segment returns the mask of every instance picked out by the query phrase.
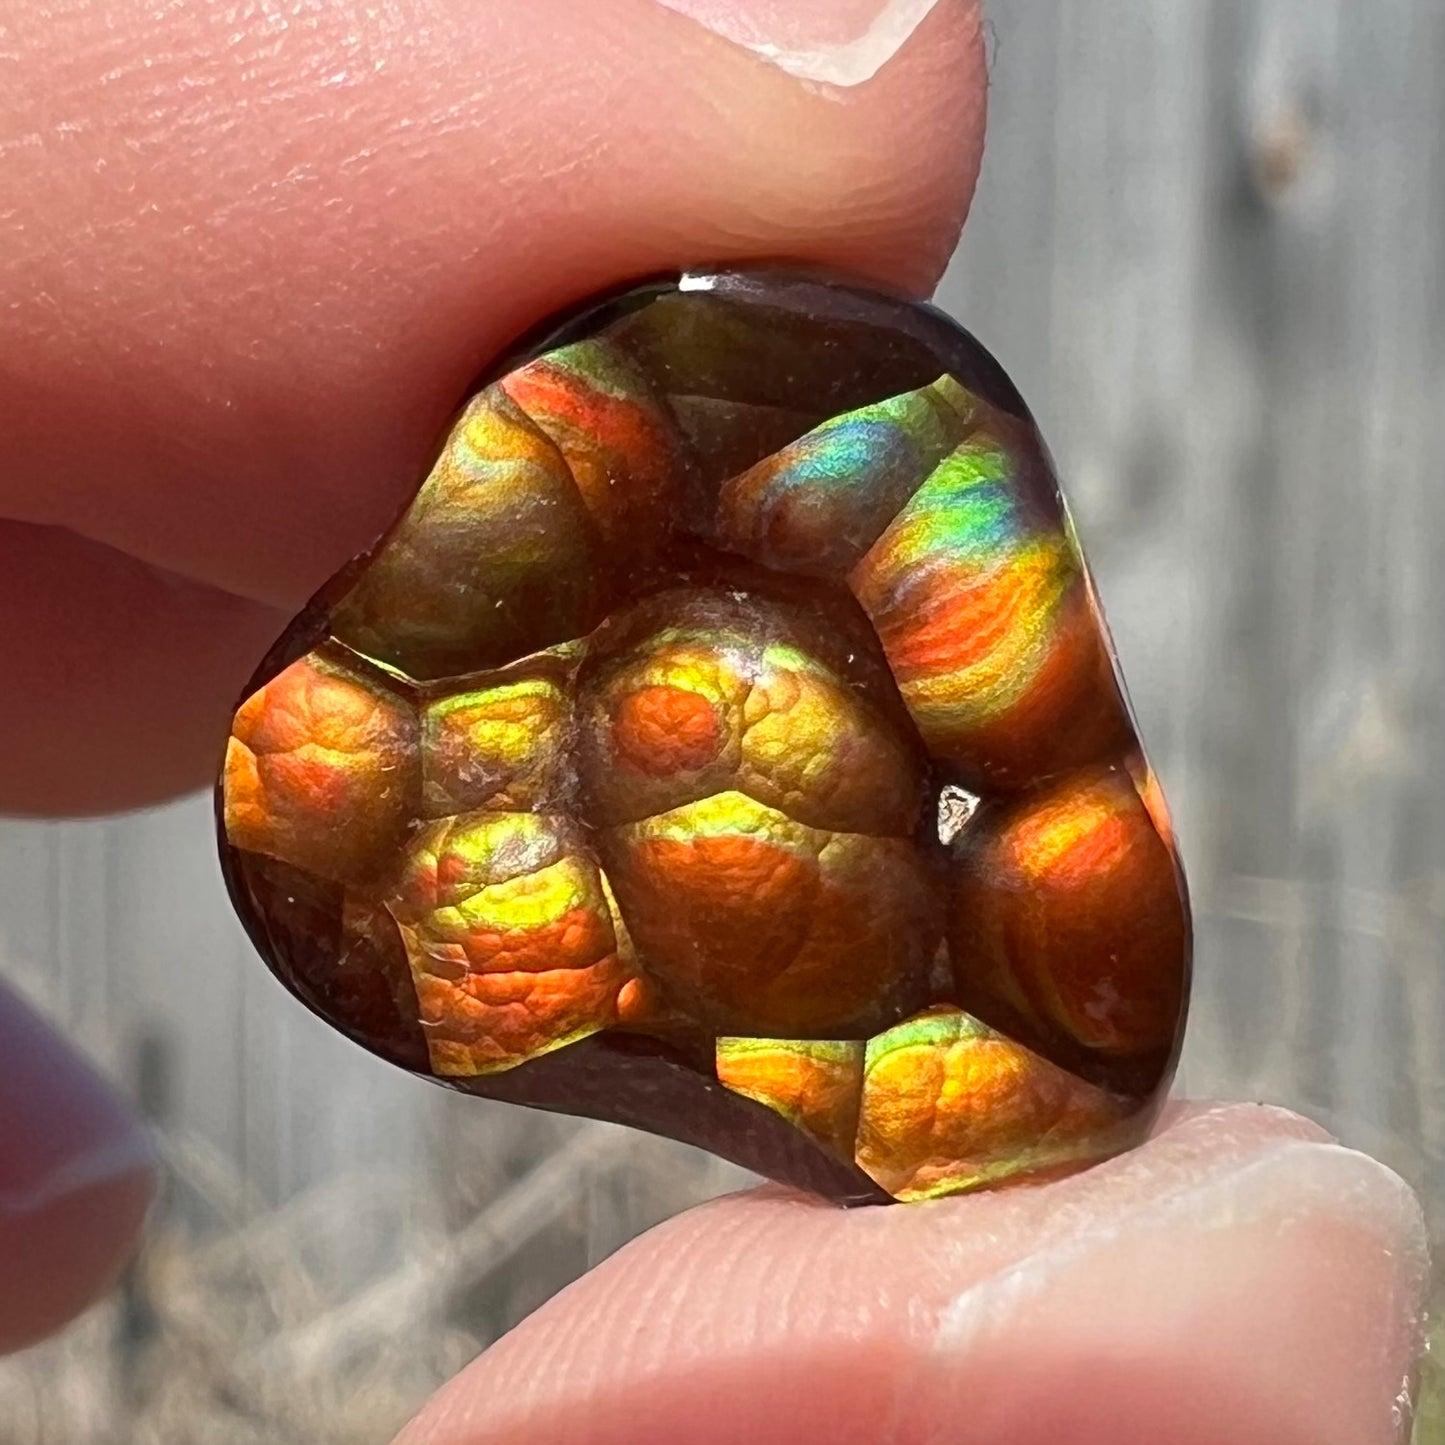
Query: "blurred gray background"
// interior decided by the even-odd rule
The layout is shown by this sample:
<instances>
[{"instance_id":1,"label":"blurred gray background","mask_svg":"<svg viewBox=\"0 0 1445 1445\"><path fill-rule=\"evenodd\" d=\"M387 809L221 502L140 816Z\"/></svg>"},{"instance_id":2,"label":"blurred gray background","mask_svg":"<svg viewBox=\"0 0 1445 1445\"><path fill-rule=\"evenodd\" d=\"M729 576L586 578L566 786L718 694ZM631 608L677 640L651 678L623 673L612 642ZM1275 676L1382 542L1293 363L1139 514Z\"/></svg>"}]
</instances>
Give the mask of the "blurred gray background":
<instances>
[{"instance_id":1,"label":"blurred gray background","mask_svg":"<svg viewBox=\"0 0 1445 1445\"><path fill-rule=\"evenodd\" d=\"M1400 1170L1425 1194L1438 1240L1445 1225L1445 147L1445 5L1436 0L1001 1L993 6L991 138L976 207L940 300L997 352L1035 409L1070 490L1151 752L1174 808L1198 908L1198 984L1183 1087L1296 1105ZM208 801L197 798L128 818L65 824L0 822L0 964L134 1092L160 1127L172 1174L151 1247L122 1292L59 1341L0 1365L0 1445L287 1445L380 1442L447 1373L573 1276L654 1220L739 1181L737 1172L677 1146L449 1096L368 1058L291 1003L252 954L226 906L214 859Z\"/></svg>"}]
</instances>

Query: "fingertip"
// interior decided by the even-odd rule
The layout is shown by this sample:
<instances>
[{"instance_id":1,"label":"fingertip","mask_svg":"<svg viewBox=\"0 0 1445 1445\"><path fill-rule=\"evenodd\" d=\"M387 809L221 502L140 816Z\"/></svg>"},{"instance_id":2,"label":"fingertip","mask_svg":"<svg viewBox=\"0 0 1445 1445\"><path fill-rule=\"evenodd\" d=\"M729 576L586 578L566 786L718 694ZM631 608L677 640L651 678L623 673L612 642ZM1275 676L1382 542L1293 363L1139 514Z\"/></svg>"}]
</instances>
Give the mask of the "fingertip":
<instances>
[{"instance_id":1,"label":"fingertip","mask_svg":"<svg viewBox=\"0 0 1445 1445\"><path fill-rule=\"evenodd\" d=\"M0 1354L27 1347L60 1330L107 1294L133 1256L156 1189L155 1168L147 1161L117 1162L101 1165L102 1175L88 1183L72 1185L29 1206L16 1209L0 1204Z\"/></svg>"},{"instance_id":2,"label":"fingertip","mask_svg":"<svg viewBox=\"0 0 1445 1445\"><path fill-rule=\"evenodd\" d=\"M347 0L315 10L277 46L265 14L122 0L16 15L14 86L0 93L0 130L28 136L0 179L0 209L16 240L0 257L0 392L0 621L17 639L6 675L14 703L0 715L0 809L60 813L141 805L206 780L233 696L281 624L339 565L373 543L423 476L444 420L486 364L546 316L638 277L695 265L776 261L845 271L917 294L931 290L951 251L978 176L986 85L976 0L939 0L862 84L832 85L797 75L648 0L544 0L487 10L442 0L377 7Z\"/></svg>"},{"instance_id":3,"label":"fingertip","mask_svg":"<svg viewBox=\"0 0 1445 1445\"><path fill-rule=\"evenodd\" d=\"M0 984L0 1354L32 1344L62 1327L105 1293L134 1253L156 1186L155 1156L145 1129L111 1085L14 992Z\"/></svg>"},{"instance_id":4,"label":"fingertip","mask_svg":"<svg viewBox=\"0 0 1445 1445\"><path fill-rule=\"evenodd\" d=\"M1398 1439L1400 1396L1419 1350L1426 1253L1418 1201L1384 1166L1326 1141L1314 1127L1279 1110L1222 1105L1185 1114L1133 1154L1052 1185L913 1206L845 1212L775 1192L722 1200L659 1227L539 1311L442 1391L397 1445L477 1445L535 1436L591 1445L686 1438L692 1445L825 1439L833 1445L943 1437L967 1420L970 1445L1144 1445L1164 1438L1177 1445L1388 1445Z\"/></svg>"},{"instance_id":5,"label":"fingertip","mask_svg":"<svg viewBox=\"0 0 1445 1445\"><path fill-rule=\"evenodd\" d=\"M0 709L0 813L60 815L137 807L213 780L223 754L230 716L247 678L284 623L284 616L255 603L156 570L130 557L61 529L0 522L0 630L5 630L5 706Z\"/></svg>"},{"instance_id":6,"label":"fingertip","mask_svg":"<svg viewBox=\"0 0 1445 1445\"><path fill-rule=\"evenodd\" d=\"M0 513L70 528L181 575L241 595L295 606L385 524L419 476L436 431L480 366L548 314L639 276L690 265L778 259L845 270L917 293L931 290L953 246L978 173L986 91L975 0L941 0L869 81L845 89L804 80L646 0L536 0L479 17L472 7L413 0L398 9L343 3L320 10L281 47L212 6L172 7L161 17L132 0L106 9L81 4L52 25L38 15L17 25L18 85L0 98L0 126L35 136L9 175L19 243L0 259L0 289L10 293L0 383L16 405L0 446ZM60 140L45 123L50 115L84 116ZM53 240L84 233L84 248Z\"/></svg>"},{"instance_id":7,"label":"fingertip","mask_svg":"<svg viewBox=\"0 0 1445 1445\"><path fill-rule=\"evenodd\" d=\"M684 251L685 259L715 262L780 257L828 266L922 297L931 293L953 252L973 197L982 161L987 93L985 51L979 10L974 0L941 0L898 45L890 60L861 85L845 88L809 82L758 63L714 65L719 87L712 118L724 120L708 175L724 182L702 205L716 217L716 238L702 255ZM685 173L686 157L678 154L668 175ZM678 241L696 248L697 240L680 236Z\"/></svg>"}]
</instances>

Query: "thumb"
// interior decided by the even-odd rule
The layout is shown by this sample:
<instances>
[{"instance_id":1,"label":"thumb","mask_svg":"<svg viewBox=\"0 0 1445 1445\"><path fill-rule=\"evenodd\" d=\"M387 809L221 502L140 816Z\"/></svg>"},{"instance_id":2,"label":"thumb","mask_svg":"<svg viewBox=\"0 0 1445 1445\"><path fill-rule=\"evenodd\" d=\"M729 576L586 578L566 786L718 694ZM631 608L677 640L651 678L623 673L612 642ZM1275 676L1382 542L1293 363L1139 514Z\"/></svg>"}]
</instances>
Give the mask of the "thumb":
<instances>
[{"instance_id":1,"label":"thumb","mask_svg":"<svg viewBox=\"0 0 1445 1445\"><path fill-rule=\"evenodd\" d=\"M651 1442L865 1445L966 1441L976 1445L1382 1445L1402 1439L1407 1380L1418 1350L1426 1258L1422 1217L1409 1188L1380 1164L1336 1145L1300 1118L1261 1106L1221 1105L1180 1112L1142 1149L1057 1184L892 1208L843 1211L773 1189L723 1200L675 1219L623 1250L526 1321L450 1384L402 1435L397 1445L483 1445L535 1438L593 1445Z\"/></svg>"}]
</instances>

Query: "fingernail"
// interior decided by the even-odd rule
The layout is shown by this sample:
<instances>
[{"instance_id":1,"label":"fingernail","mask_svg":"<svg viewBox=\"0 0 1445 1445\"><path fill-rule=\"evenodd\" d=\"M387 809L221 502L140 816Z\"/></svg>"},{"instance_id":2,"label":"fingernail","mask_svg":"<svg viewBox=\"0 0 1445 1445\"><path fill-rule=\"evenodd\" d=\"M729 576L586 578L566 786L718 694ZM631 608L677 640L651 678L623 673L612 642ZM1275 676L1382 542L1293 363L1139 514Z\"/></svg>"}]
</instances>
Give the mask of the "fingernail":
<instances>
[{"instance_id":1,"label":"fingernail","mask_svg":"<svg viewBox=\"0 0 1445 1445\"><path fill-rule=\"evenodd\" d=\"M665 8L675 11L799 78L840 87L851 87L872 79L903 47L936 5L937 0L658 0Z\"/></svg>"},{"instance_id":2,"label":"fingernail","mask_svg":"<svg viewBox=\"0 0 1445 1445\"><path fill-rule=\"evenodd\" d=\"M1053 1244L961 1292L941 1315L935 1345L949 1389L959 1388L960 1362L986 1361L999 1342L1026 1338L1062 1358L1087 1348L1103 1359L1132 1360L1142 1380L1153 1371L1207 1398L1207 1380L1230 1381L1236 1400L1209 1404L1226 1415L1249 1398L1266 1419L1276 1410L1299 1432L1244 1433L1244 1437L1371 1445L1397 1442L1408 1414L1411 1376L1424 1348L1424 1298L1430 1266L1421 1204L1403 1181L1379 1162L1337 1145L1296 1140L1279 1143L1245 1160L1233 1161L1184 1190L1166 1192L1116 1214L1059 1221ZM1201 1429L1196 1438L1237 1438ZM1168 1429L1136 1438L1175 1438Z\"/></svg>"},{"instance_id":3,"label":"fingernail","mask_svg":"<svg viewBox=\"0 0 1445 1445\"><path fill-rule=\"evenodd\" d=\"M155 1188L155 1155L146 1130L113 1087L16 993L0 983L0 1353L27 1344L64 1324L109 1285L131 1252Z\"/></svg>"},{"instance_id":4,"label":"fingernail","mask_svg":"<svg viewBox=\"0 0 1445 1445\"><path fill-rule=\"evenodd\" d=\"M1133 1247L1146 1235L1196 1240L1215 1230L1251 1228L1265 1222L1309 1220L1362 1231L1387 1244L1402 1266L1407 1295L1421 1287L1428 1269L1428 1244L1420 1203L1402 1179L1376 1160L1334 1144L1288 1141L1272 1146L1252 1158L1234 1161L1189 1187L1106 1217L1077 1219L1076 1228L1026 1260L976 1284L958 1296L941 1321L941 1341L955 1343L979 1323L997 1320L1002 1301L1020 1302L1038 1297L1057 1275L1126 1243Z\"/></svg>"}]
</instances>

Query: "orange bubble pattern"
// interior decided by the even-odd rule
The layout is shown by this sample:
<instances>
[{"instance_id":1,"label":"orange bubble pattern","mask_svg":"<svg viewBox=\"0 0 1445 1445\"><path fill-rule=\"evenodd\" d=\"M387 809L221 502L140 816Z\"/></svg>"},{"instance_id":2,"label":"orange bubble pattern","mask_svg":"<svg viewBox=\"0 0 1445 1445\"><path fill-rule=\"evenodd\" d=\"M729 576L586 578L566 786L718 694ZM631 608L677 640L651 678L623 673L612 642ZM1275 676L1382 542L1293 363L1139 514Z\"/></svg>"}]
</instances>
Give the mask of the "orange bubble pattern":
<instances>
[{"instance_id":1,"label":"orange bubble pattern","mask_svg":"<svg viewBox=\"0 0 1445 1445\"><path fill-rule=\"evenodd\" d=\"M911 746L848 677L833 670L792 635L790 611L760 598L750 604L746 621L710 615L706 591L666 592L634 613L640 635L615 650L600 636L581 678L579 765L590 818L601 825L633 821L733 789L812 827L908 837L922 815L927 793L923 752Z\"/></svg>"},{"instance_id":2,"label":"orange bubble pattern","mask_svg":"<svg viewBox=\"0 0 1445 1445\"><path fill-rule=\"evenodd\" d=\"M869 1041L865 1057L856 1152L861 1167L897 1200L924 1199L1001 1182L1019 1175L1049 1172L1115 1152L1127 1102L1088 1084L961 1011L945 1008L920 1015Z\"/></svg>"},{"instance_id":3,"label":"orange bubble pattern","mask_svg":"<svg viewBox=\"0 0 1445 1445\"><path fill-rule=\"evenodd\" d=\"M569 755L572 707L565 679L542 667L530 672L525 669L431 699L421 710L423 796L427 815L440 817L487 807L505 811L556 810L564 806L572 769Z\"/></svg>"},{"instance_id":4,"label":"orange bubble pattern","mask_svg":"<svg viewBox=\"0 0 1445 1445\"><path fill-rule=\"evenodd\" d=\"M658 1101L682 1069L734 1113L733 1158L774 1134L834 1161L843 1197L922 1199L1081 1166L1139 1138L1167 1082L1182 1028L1189 950L1187 906L1162 793L1137 744L1081 553L1037 432L977 344L905 304L819 285L724 280L626 297L477 391L462 409L409 507L379 544L325 589L259 674L233 721L219 796L229 881L254 938L303 999L382 1053L480 1093L535 1076L540 1105L568 1107L557 1081L575 1059L579 1110L597 1113L598 1068L655 1070L618 1115L694 1138Z\"/></svg>"},{"instance_id":5,"label":"orange bubble pattern","mask_svg":"<svg viewBox=\"0 0 1445 1445\"><path fill-rule=\"evenodd\" d=\"M509 1067L609 1026L615 1019L617 993L625 981L611 911L595 865L566 821L527 813L478 813L439 821L420 832L411 846L390 907L407 948L434 1070L444 1075L484 1073Z\"/></svg>"},{"instance_id":6,"label":"orange bubble pattern","mask_svg":"<svg viewBox=\"0 0 1445 1445\"><path fill-rule=\"evenodd\" d=\"M419 775L416 719L412 711L380 685L320 652L291 664L247 699L235 716L225 762L224 825L235 847L283 859L328 879L362 881L385 868L415 808Z\"/></svg>"},{"instance_id":7,"label":"orange bubble pattern","mask_svg":"<svg viewBox=\"0 0 1445 1445\"><path fill-rule=\"evenodd\" d=\"M911 840L813 829L739 792L724 792L604 834L598 845L634 942L658 982L707 1028L807 1035L842 1029L855 1034L887 1020L927 993L929 967L942 935L941 916L926 861Z\"/></svg>"},{"instance_id":8,"label":"orange bubble pattern","mask_svg":"<svg viewBox=\"0 0 1445 1445\"><path fill-rule=\"evenodd\" d=\"M1039 775L1089 758L1128 738L1127 721L1088 591L1084 566L1067 527L1039 513L1034 501L1045 465L1036 443L998 422L985 422L932 472L854 569L849 582L875 627L908 708L928 747L956 780L977 790L1029 786Z\"/></svg>"},{"instance_id":9,"label":"orange bubble pattern","mask_svg":"<svg viewBox=\"0 0 1445 1445\"><path fill-rule=\"evenodd\" d=\"M531 651L574 638L598 619L600 606L591 566L602 543L565 459L548 437L497 388L489 388L467 405L410 508L332 616L332 636L371 659L418 680L445 677L504 664Z\"/></svg>"},{"instance_id":10,"label":"orange bubble pattern","mask_svg":"<svg viewBox=\"0 0 1445 1445\"><path fill-rule=\"evenodd\" d=\"M746 1037L722 1037L717 1040L716 1065L718 1077L727 1087L776 1111L797 1127L829 1147L851 1156L855 1148L866 1046L860 1041L784 1041Z\"/></svg>"},{"instance_id":11,"label":"orange bubble pattern","mask_svg":"<svg viewBox=\"0 0 1445 1445\"><path fill-rule=\"evenodd\" d=\"M669 503L683 466L676 434L640 371L619 348L595 341L584 341L560 349L511 373L500 385L507 395L551 440L563 456L606 547L621 549L627 559L655 550L669 527Z\"/></svg>"},{"instance_id":12,"label":"orange bubble pattern","mask_svg":"<svg viewBox=\"0 0 1445 1445\"><path fill-rule=\"evenodd\" d=\"M1177 1030L1183 1005L1183 971L1158 967L1158 960L1185 957L1187 924L1173 854L1128 770L1118 767L1072 775L1024 800L1001 807L977 833L964 832L956 845L950 897L950 934L960 996L979 1006L993 994L1023 1011L1040 1038L1062 1040L1093 1050L1140 1055L1168 1048Z\"/></svg>"}]
</instances>

